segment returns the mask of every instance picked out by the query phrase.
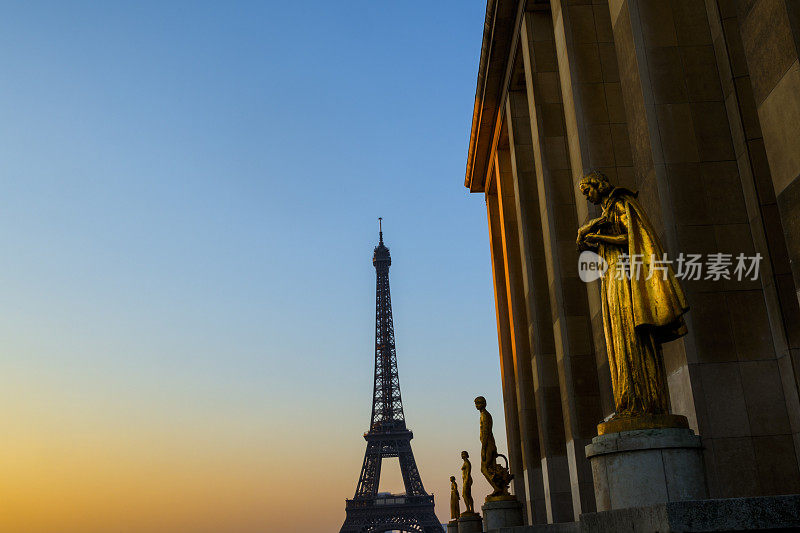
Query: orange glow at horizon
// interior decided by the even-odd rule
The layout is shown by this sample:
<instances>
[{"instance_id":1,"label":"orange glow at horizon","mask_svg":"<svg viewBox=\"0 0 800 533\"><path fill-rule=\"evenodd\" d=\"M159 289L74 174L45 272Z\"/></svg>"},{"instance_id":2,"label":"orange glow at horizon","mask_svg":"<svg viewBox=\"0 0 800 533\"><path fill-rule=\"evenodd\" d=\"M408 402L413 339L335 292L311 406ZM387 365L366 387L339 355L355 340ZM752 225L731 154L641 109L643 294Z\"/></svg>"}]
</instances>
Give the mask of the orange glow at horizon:
<instances>
[{"instance_id":1,"label":"orange glow at horizon","mask_svg":"<svg viewBox=\"0 0 800 533\"><path fill-rule=\"evenodd\" d=\"M175 436L151 433L125 443L108 435L80 435L44 441L25 438L7 439L2 448L0 491L0 530L21 533L85 533L148 532L293 531L297 525L297 513L303 513L302 523L307 530L325 530L331 524L331 515L343 513L343 496L353 490L337 479L315 474L324 470L326 457L318 451L307 450L301 466L297 445L291 453L270 452L267 442L235 443L202 441L203 435ZM320 494L341 494L342 498L320 498Z\"/></svg>"},{"instance_id":2,"label":"orange glow at horizon","mask_svg":"<svg viewBox=\"0 0 800 533\"><path fill-rule=\"evenodd\" d=\"M5 418L7 431L0 448L0 531L19 533L204 533L309 532L334 530L344 518L344 499L353 495L365 447L354 422L337 429L335 419L328 414L308 426L274 418L271 423L245 416L239 419L211 419L203 425L178 420L154 419L143 421L137 416L111 423L99 416L87 421L87 414L71 409L50 413L40 409L20 409ZM427 491L436 495L438 517L446 520L449 475L459 475L458 447L440 440L446 434L464 442L475 427L443 427L436 432L421 418L417 437L412 443ZM397 464L384 460L380 490L402 492L402 481ZM478 475L474 491L477 502L488 487ZM443 465L440 457L450 458Z\"/></svg>"}]
</instances>

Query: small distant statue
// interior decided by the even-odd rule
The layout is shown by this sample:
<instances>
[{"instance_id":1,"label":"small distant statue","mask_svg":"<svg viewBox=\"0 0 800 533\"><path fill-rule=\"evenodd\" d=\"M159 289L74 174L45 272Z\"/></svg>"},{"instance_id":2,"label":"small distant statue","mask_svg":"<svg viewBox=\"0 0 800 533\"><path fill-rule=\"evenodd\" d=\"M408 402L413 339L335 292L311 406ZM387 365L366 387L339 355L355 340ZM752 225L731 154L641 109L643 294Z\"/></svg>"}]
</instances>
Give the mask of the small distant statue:
<instances>
[{"instance_id":1,"label":"small distant statue","mask_svg":"<svg viewBox=\"0 0 800 533\"><path fill-rule=\"evenodd\" d=\"M601 279L602 316L616 413L612 419L669 414L669 400L660 345L686 334L686 328L682 315L688 311L687 301L670 265L665 259L662 245L643 209L636 199L637 194L627 189L613 186L606 175L597 170L583 177L579 185L581 193L592 203L602 207L602 215L579 228L577 240L579 250L594 250L605 261L607 270Z\"/></svg>"},{"instance_id":2,"label":"small distant statue","mask_svg":"<svg viewBox=\"0 0 800 533\"><path fill-rule=\"evenodd\" d=\"M457 520L460 515L460 498L457 485L455 476L451 476L450 479L451 485L450 504L450 508L451 520Z\"/></svg>"},{"instance_id":3,"label":"small distant statue","mask_svg":"<svg viewBox=\"0 0 800 533\"><path fill-rule=\"evenodd\" d=\"M462 469L462 494L465 506L465 511L459 516L475 515L474 506L474 501L471 494L471 488L473 481L471 474L472 467L469 459L469 455L467 451L462 451L461 456L463 460Z\"/></svg>"},{"instance_id":4,"label":"small distant statue","mask_svg":"<svg viewBox=\"0 0 800 533\"><path fill-rule=\"evenodd\" d=\"M487 496L486 501L492 501L514 499L508 491L508 487L514 476L508 471L508 461L506 457L498 452L493 434L493 421L491 415L486 409L486 399L482 396L478 396L475 400L475 407L480 413L481 467L481 471L494 490ZM505 467L496 462L498 457L503 457L507 463Z\"/></svg>"}]
</instances>

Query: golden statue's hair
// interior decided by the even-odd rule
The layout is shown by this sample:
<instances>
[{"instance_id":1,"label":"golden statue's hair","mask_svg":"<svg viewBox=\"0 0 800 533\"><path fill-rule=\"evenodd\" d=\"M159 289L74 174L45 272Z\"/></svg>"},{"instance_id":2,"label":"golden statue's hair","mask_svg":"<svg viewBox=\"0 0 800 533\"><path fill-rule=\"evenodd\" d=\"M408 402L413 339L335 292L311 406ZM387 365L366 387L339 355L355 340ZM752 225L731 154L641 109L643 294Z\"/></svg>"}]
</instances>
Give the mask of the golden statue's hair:
<instances>
[{"instance_id":1,"label":"golden statue's hair","mask_svg":"<svg viewBox=\"0 0 800 533\"><path fill-rule=\"evenodd\" d=\"M605 193L613 188L607 176L602 171L594 170L583 177L580 181L579 186L581 187L585 185L592 185L596 187L601 194Z\"/></svg>"}]
</instances>

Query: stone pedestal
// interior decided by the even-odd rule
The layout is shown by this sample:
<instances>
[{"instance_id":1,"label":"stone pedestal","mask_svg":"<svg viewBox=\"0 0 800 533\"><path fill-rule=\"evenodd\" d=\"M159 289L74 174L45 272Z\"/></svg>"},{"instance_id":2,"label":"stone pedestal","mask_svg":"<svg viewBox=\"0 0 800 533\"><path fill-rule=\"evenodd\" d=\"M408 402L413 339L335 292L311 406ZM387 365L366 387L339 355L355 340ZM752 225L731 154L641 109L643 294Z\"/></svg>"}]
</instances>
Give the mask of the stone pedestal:
<instances>
[{"instance_id":1,"label":"stone pedestal","mask_svg":"<svg viewBox=\"0 0 800 533\"><path fill-rule=\"evenodd\" d=\"M653 428L602 434L596 437L584 448L592 468L597 511L602 511L654 505L669 502L689 500L701 500L708 497L703 462L701 439L689 428Z\"/></svg>"},{"instance_id":2,"label":"stone pedestal","mask_svg":"<svg viewBox=\"0 0 800 533\"><path fill-rule=\"evenodd\" d=\"M477 514L466 515L462 515L458 520L458 533L483 533L483 522L481 516ZM448 525L448 533L451 531Z\"/></svg>"},{"instance_id":3,"label":"stone pedestal","mask_svg":"<svg viewBox=\"0 0 800 533\"><path fill-rule=\"evenodd\" d=\"M459 531L458 523L458 519L453 519L448 522L447 527L446 533L458 533Z\"/></svg>"},{"instance_id":4,"label":"stone pedestal","mask_svg":"<svg viewBox=\"0 0 800 533\"><path fill-rule=\"evenodd\" d=\"M515 499L510 500L492 501L487 502L481 507L484 515L484 523L486 531L507 527L524 526L522 507L521 503Z\"/></svg>"}]
</instances>

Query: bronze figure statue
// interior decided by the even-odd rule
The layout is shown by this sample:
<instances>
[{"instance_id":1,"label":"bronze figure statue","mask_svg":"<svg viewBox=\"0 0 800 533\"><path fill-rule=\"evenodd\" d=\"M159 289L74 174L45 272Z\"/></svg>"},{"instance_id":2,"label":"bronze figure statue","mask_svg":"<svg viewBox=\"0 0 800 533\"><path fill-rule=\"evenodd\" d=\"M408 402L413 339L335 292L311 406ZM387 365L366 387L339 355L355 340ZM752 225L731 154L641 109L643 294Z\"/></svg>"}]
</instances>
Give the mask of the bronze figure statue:
<instances>
[{"instance_id":1,"label":"bronze figure statue","mask_svg":"<svg viewBox=\"0 0 800 533\"><path fill-rule=\"evenodd\" d=\"M474 508L474 501L471 492L471 488L473 481L471 474L472 467L469 459L469 455L467 451L462 451L461 455L463 462L461 469L462 471L462 494L465 506L465 511L459 515L462 516L475 515Z\"/></svg>"},{"instance_id":2,"label":"bronze figure statue","mask_svg":"<svg viewBox=\"0 0 800 533\"><path fill-rule=\"evenodd\" d=\"M579 228L577 242L579 250L593 250L605 261L607 269L601 279L602 316L616 411L611 420L598 426L599 433L651 427L685 426L685 417L669 415L669 400L664 366L661 354L661 344L678 338L687 332L682 315L688 311L686 298L665 255L658 236L636 198L637 194L627 189L613 186L602 172L593 171L580 181L580 189L590 202L602 208L602 215Z\"/></svg>"},{"instance_id":3,"label":"bronze figure statue","mask_svg":"<svg viewBox=\"0 0 800 533\"><path fill-rule=\"evenodd\" d=\"M486 501L493 501L513 499L508 491L508 487L514 476L509 472L507 458L498 452L493 434L493 421L491 415L486 409L486 399L482 396L478 396L475 400L475 407L480 413L481 467L481 471L493 489L493 492L486 497ZM505 467L496 462L498 457L503 457L506 461Z\"/></svg>"},{"instance_id":4,"label":"bronze figure statue","mask_svg":"<svg viewBox=\"0 0 800 533\"><path fill-rule=\"evenodd\" d=\"M460 498L457 485L455 476L450 476L451 485L450 504L450 508L451 520L457 520L460 515Z\"/></svg>"}]
</instances>

